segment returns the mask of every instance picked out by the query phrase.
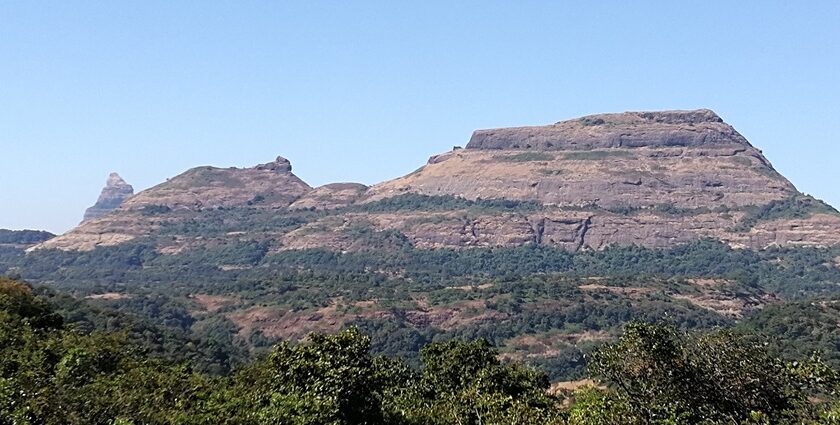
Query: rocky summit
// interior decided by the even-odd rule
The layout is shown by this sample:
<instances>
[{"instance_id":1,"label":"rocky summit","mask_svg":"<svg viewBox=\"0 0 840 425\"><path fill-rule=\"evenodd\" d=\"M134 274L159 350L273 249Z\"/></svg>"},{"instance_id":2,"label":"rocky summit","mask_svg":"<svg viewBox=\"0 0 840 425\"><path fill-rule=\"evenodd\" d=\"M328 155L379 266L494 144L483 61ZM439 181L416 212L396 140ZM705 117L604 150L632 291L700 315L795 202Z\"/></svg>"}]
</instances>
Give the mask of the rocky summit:
<instances>
[{"instance_id":1,"label":"rocky summit","mask_svg":"<svg viewBox=\"0 0 840 425\"><path fill-rule=\"evenodd\" d=\"M632 112L593 115L571 120L563 121L547 126L508 128L475 131L467 147L469 149L586 150L609 148L662 147L751 146L733 127L725 123L715 112L705 109L690 111Z\"/></svg>"},{"instance_id":2,"label":"rocky summit","mask_svg":"<svg viewBox=\"0 0 840 425\"><path fill-rule=\"evenodd\" d=\"M114 172L110 174L106 181L106 185L102 190L95 204L86 210L83 218L83 222L99 217L108 213L119 207L123 202L134 194L133 187L124 181L120 175Z\"/></svg>"},{"instance_id":3,"label":"rocky summit","mask_svg":"<svg viewBox=\"0 0 840 425\"><path fill-rule=\"evenodd\" d=\"M373 187L373 198L392 196L398 193L413 192L431 195L448 194L473 199L501 198L537 201L547 204L570 207L598 206L605 208L633 207L644 208L665 204L681 208L735 207L765 204L797 193L795 187L775 171L766 158L732 127L708 110L593 115L542 127L525 127L476 131L465 149L433 157L428 165L416 173Z\"/></svg>"},{"instance_id":4,"label":"rocky summit","mask_svg":"<svg viewBox=\"0 0 840 425\"><path fill-rule=\"evenodd\" d=\"M90 220L68 233L45 242L33 249L89 250L99 246L120 245L140 238L153 242L161 253L180 253L198 248L247 241L263 244L272 253L316 248L342 252L384 248L406 243L418 249L504 247L532 244L559 247L570 251L599 250L612 246L637 246L665 248L700 239L715 239L737 248L761 249L772 246L831 246L840 244L840 215L832 207L803 194L773 168L769 160L730 125L711 110L632 112L593 115L544 126L476 130L465 148L433 156L423 167L408 175L369 187L352 183L330 184L313 189L293 174L291 164L284 158L250 168L197 167L128 199L112 214Z\"/></svg>"}]
</instances>

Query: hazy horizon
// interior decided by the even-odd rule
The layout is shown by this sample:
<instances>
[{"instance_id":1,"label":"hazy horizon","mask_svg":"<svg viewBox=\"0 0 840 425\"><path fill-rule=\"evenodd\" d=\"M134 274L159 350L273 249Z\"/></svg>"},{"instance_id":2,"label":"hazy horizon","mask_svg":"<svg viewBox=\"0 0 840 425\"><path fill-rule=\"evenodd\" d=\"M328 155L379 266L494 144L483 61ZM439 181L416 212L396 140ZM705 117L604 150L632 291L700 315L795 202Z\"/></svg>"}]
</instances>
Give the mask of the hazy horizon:
<instances>
[{"instance_id":1,"label":"hazy horizon","mask_svg":"<svg viewBox=\"0 0 840 425\"><path fill-rule=\"evenodd\" d=\"M695 8L663 2L564 5L540 2L395 4L386 2L273 4L269 2L100 4L76 2L8 2L0 5L0 131L0 142L6 152L0 159L0 199L6 207L0 214L0 228L66 231L80 222L84 209L93 204L109 173L115 170L139 192L197 165L245 167L271 161L279 154L291 160L294 173L313 186L344 180L372 184L410 173L433 155L467 143L474 129L545 124L595 113L671 109L711 108L766 154L774 166L801 190L840 207L837 164L840 103L840 3L827 1L803 6L778 2L718 2Z\"/></svg>"}]
</instances>

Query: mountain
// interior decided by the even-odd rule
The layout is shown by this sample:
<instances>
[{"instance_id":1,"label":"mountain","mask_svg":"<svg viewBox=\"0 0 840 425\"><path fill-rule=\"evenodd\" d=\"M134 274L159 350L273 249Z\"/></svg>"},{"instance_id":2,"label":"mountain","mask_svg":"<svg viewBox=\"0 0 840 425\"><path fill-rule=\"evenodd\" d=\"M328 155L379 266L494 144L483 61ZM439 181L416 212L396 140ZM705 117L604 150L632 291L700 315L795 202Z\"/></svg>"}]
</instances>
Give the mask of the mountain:
<instances>
[{"instance_id":1,"label":"mountain","mask_svg":"<svg viewBox=\"0 0 840 425\"><path fill-rule=\"evenodd\" d=\"M133 187L127 183L116 173L111 173L108 178L105 186L102 190L99 197L94 205L88 208L84 213L83 222L99 217L108 213L119 207L123 202L134 194Z\"/></svg>"},{"instance_id":2,"label":"mountain","mask_svg":"<svg viewBox=\"0 0 840 425\"><path fill-rule=\"evenodd\" d=\"M10 246L29 247L36 244L41 243L56 236L50 232L37 230L18 230L0 229L0 246Z\"/></svg>"},{"instance_id":3,"label":"mountain","mask_svg":"<svg viewBox=\"0 0 840 425\"><path fill-rule=\"evenodd\" d=\"M163 225L175 223L196 214L236 207L263 210L285 209L296 200L311 191L310 187L291 172L291 164L286 158L278 157L275 161L245 169L231 168L226 169L207 166L194 168L125 200L109 214L88 220L69 232L35 248L52 248L68 250L89 250L99 246L112 246L152 234Z\"/></svg>"},{"instance_id":4,"label":"mountain","mask_svg":"<svg viewBox=\"0 0 840 425\"><path fill-rule=\"evenodd\" d=\"M248 168L196 167L131 197L109 213L87 221L63 236L0 247L0 274L10 274L138 318L218 349L211 364L227 364L244 349L257 354L279 340L299 340L312 331L336 331L354 325L371 336L374 352L400 356L419 365L419 349L430 342L456 338L484 338L498 346L504 359L538 365L555 380L581 378L588 351L618 335L629 320L664 321L686 329L745 326L769 332L770 336L803 334L800 321L777 318L815 305L831 305L840 295L840 213L830 206L802 193L776 171L762 153L712 111L696 110L592 115L545 126L476 131L466 146L430 158L426 164L408 175L368 187L357 183L335 183L313 188L296 176L285 158ZM778 348L791 355L840 344L828 327L803 346ZM840 366L840 356L830 356L833 365Z\"/></svg>"},{"instance_id":5,"label":"mountain","mask_svg":"<svg viewBox=\"0 0 840 425\"><path fill-rule=\"evenodd\" d=\"M739 133L711 110L636 112L594 115L537 127L508 128L476 131L466 147L432 157L427 164L409 175L369 187L350 183L332 184L313 189L291 173L291 163L282 157L273 162L246 169L203 167L193 169L132 197L110 215L90 220L70 232L35 247L79 251L120 244L139 238L155 238L161 252L173 252L249 238L267 244L271 252L319 248L337 251L368 249L369 243L359 243L359 228L367 235L393 234L420 249L522 246L528 244L555 246L571 251L635 245L662 249L704 238L718 239L733 247L759 249L774 246L832 246L840 243L840 215L833 208L801 193L772 167L769 161ZM175 232L176 223L197 223L214 217L224 210L227 233ZM286 215L295 225L274 226L278 215ZM487 207L487 201L508 201L507 207ZM300 211L321 211L306 217Z\"/></svg>"}]
</instances>

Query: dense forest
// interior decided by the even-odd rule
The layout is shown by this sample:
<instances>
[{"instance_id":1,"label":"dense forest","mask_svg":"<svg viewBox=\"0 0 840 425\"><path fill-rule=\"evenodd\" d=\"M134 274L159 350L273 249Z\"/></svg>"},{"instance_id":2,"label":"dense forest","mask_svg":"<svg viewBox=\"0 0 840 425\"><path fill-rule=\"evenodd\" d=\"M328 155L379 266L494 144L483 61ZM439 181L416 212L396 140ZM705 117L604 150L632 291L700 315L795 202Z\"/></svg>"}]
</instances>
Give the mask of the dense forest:
<instances>
[{"instance_id":1,"label":"dense forest","mask_svg":"<svg viewBox=\"0 0 840 425\"><path fill-rule=\"evenodd\" d=\"M83 252L44 250L25 253L26 246L52 236L34 231L0 234L0 273L15 280L3 280L1 416L9 423L277 423L290 424L369 423L441 424L572 423L582 424L657 423L833 423L835 372L840 366L840 248L793 247L743 251L714 240L701 240L668 249L621 247L576 252L535 244L506 248L418 250L398 231L378 231L361 223L347 229L366 249L344 252L315 249L276 251L263 239L243 238L168 254L159 250L161 239L190 235L208 238L242 230L287 231L332 213L310 210L273 213L247 208L211 211L162 226L160 234ZM415 196L404 196L350 208L362 212L460 208L469 213L543 208L536 203ZM786 200L749 211L744 227L782 215L808 214L822 205L805 200ZM661 207L663 214L683 215L703 212ZM147 216L181 213L148 208ZM612 212L634 215L638 210Z\"/></svg>"},{"instance_id":2,"label":"dense forest","mask_svg":"<svg viewBox=\"0 0 840 425\"><path fill-rule=\"evenodd\" d=\"M80 253L46 250L25 255L18 249L0 257L0 272L38 283L36 293L51 300L73 325L91 331L126 332L131 340L154 347L152 355L171 361L189 360L201 372L221 376L281 341L297 341L312 331L335 332L353 325L370 337L373 353L399 357L415 368L420 364L422 346L454 339L486 339L509 358L545 371L552 381L578 379L585 375L586 355L602 342L615 339L628 321L666 322L680 329L736 328L767 337L775 353L790 361L818 350L829 364L840 368L840 335L833 329L840 313L833 306L838 294L840 250L819 248L777 248L759 251L733 249L723 243L707 240L668 249L621 247L574 253L543 246L492 249L444 250L397 249L342 253L319 250L269 252L257 241L162 256L151 243L142 241ZM406 207L382 203L377 208ZM78 313L96 309L96 315Z\"/></svg>"},{"instance_id":3,"label":"dense forest","mask_svg":"<svg viewBox=\"0 0 840 425\"><path fill-rule=\"evenodd\" d=\"M574 390L551 389L547 375L538 369L500 360L499 352L484 339L433 342L422 347L419 366L411 366L398 358L371 354L371 339L354 327L332 334L312 334L299 344L281 342L259 357L219 376L197 371L191 361L170 361L150 354L154 344L130 339L126 332L98 332L71 324L67 318L74 310L56 310L55 299L36 294L29 285L5 278L0 279L0 424L498 424L840 424L840 408L834 395L840 387L840 375L818 357L806 357L792 363L771 355L763 342L748 334L723 330L687 332L666 324L630 322L615 341L600 346L589 355L588 376L594 380ZM79 306L79 315L96 316L101 313Z\"/></svg>"}]
</instances>

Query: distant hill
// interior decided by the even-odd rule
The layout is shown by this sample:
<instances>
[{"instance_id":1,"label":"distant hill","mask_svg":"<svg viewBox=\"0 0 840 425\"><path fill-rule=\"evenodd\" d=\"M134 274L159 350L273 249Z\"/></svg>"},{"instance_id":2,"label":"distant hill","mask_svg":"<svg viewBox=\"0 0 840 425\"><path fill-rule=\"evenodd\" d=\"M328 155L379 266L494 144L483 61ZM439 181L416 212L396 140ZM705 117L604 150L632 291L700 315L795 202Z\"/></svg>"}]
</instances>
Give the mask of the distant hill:
<instances>
[{"instance_id":1,"label":"distant hill","mask_svg":"<svg viewBox=\"0 0 840 425\"><path fill-rule=\"evenodd\" d=\"M0 229L0 244L7 245L32 245L44 242L56 236L50 232L35 230L18 230Z\"/></svg>"}]
</instances>

